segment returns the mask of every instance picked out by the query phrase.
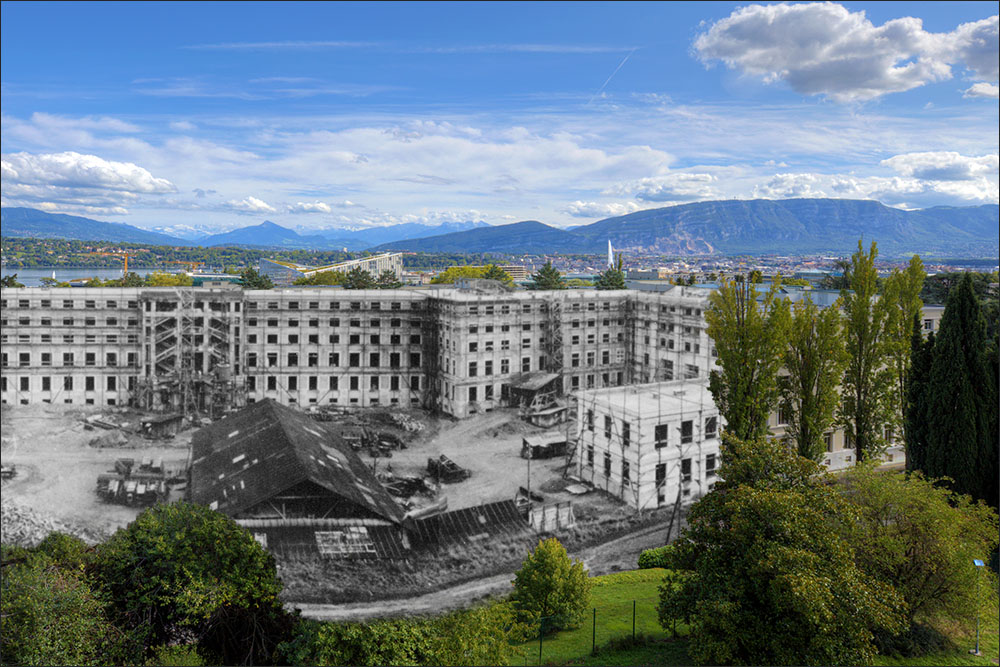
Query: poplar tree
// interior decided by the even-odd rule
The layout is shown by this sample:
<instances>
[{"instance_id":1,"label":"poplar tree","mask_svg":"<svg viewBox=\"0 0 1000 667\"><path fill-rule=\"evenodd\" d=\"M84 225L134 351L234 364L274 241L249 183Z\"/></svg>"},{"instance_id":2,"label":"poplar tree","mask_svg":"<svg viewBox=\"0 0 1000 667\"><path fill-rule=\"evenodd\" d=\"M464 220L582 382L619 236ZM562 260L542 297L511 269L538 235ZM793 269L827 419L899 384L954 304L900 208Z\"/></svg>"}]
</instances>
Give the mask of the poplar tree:
<instances>
[{"instance_id":1,"label":"poplar tree","mask_svg":"<svg viewBox=\"0 0 1000 667\"><path fill-rule=\"evenodd\" d=\"M842 383L842 400L838 415L838 421L854 445L857 462L879 455L885 449L884 426L892 420L893 373L886 347L888 309L878 300L875 261L878 254L876 242L872 242L868 254L864 252L861 239L857 251L851 258L850 279L851 289L842 292L846 321L845 336L848 361Z\"/></svg>"},{"instance_id":2,"label":"poplar tree","mask_svg":"<svg viewBox=\"0 0 1000 667\"><path fill-rule=\"evenodd\" d=\"M826 452L824 433L832 426L839 399L838 387L847 359L843 336L839 303L822 310L807 296L805 300L793 306L788 337L788 343L783 355L783 362L788 375L781 380L782 400L788 409L789 417L788 431L800 455L818 462Z\"/></svg>"},{"instance_id":3,"label":"poplar tree","mask_svg":"<svg viewBox=\"0 0 1000 667\"><path fill-rule=\"evenodd\" d=\"M726 421L726 430L737 438L750 439L765 435L768 431L768 417L777 404L779 393L777 378L781 366L789 315L788 304L779 294L780 280L775 280L766 294L761 297L757 289L757 282L739 276L734 280L723 280L718 290L710 294L705 316L708 325L706 332L714 342L720 369L711 372L709 387L716 404Z\"/></svg>"},{"instance_id":4,"label":"poplar tree","mask_svg":"<svg viewBox=\"0 0 1000 667\"><path fill-rule=\"evenodd\" d=\"M905 422L908 399L907 394L907 377L910 371L911 353L911 325L915 317L919 317L923 304L920 295L926 275L920 256L914 255L905 270L894 269L885 283L880 302L887 310L885 343L887 356L891 367L893 378L891 405L894 409L892 424L894 428L901 428Z\"/></svg>"},{"instance_id":5,"label":"poplar tree","mask_svg":"<svg viewBox=\"0 0 1000 667\"><path fill-rule=\"evenodd\" d=\"M907 396L904 428L907 471L925 470L927 444L927 402L934 343L934 335L931 331L926 340L923 338L919 315L914 317L911 341L911 362L907 382Z\"/></svg>"},{"instance_id":6,"label":"poplar tree","mask_svg":"<svg viewBox=\"0 0 1000 667\"><path fill-rule=\"evenodd\" d=\"M994 383L987 370L985 321L970 278L967 274L949 295L939 332L934 344L927 398L927 449L923 472L932 477L946 476L952 479L954 491L985 499L990 482L985 476L996 471L995 434L990 430L995 421L996 402L992 395Z\"/></svg>"}]
</instances>

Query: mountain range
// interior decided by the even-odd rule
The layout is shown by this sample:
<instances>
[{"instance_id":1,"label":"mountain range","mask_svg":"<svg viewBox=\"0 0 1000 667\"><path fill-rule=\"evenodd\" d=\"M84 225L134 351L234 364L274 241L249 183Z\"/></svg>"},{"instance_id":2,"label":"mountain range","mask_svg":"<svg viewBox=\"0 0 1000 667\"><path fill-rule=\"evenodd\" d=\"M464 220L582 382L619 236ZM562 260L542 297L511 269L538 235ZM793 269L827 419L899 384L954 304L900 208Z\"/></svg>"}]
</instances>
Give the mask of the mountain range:
<instances>
[{"instance_id":1,"label":"mountain range","mask_svg":"<svg viewBox=\"0 0 1000 667\"><path fill-rule=\"evenodd\" d=\"M3 236L139 242L181 246L212 246L231 245L287 248L472 253L543 254L594 254L606 252L609 240L616 249L628 252L673 255L742 254L846 254L859 238L878 241L881 253L995 257L1000 243L1000 206L940 207L909 211L888 207L876 201L835 199L709 201L645 210L563 230L532 220L493 227L482 222L448 223L438 226L411 223L354 231L329 228L305 234L268 222L196 239L182 239L130 226L22 208L3 208L0 214Z\"/></svg>"}]
</instances>

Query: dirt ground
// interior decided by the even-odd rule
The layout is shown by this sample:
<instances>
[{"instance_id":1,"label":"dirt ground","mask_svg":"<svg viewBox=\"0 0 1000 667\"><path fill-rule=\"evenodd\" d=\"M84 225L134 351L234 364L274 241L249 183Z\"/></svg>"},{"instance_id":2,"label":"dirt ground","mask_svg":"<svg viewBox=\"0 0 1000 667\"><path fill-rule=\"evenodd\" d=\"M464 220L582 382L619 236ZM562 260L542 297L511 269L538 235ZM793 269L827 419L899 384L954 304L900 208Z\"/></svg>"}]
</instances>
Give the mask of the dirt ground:
<instances>
[{"instance_id":1,"label":"dirt ground","mask_svg":"<svg viewBox=\"0 0 1000 667\"><path fill-rule=\"evenodd\" d=\"M95 492L97 475L112 469L116 458L162 458L168 470L186 466L192 430L188 430L170 441L149 441L131 433L125 446L100 449L87 445L92 439L107 432L100 429L86 430L82 421L88 414L112 414L116 421L135 420L135 416L120 412L101 411L96 409L66 409L62 406L4 406L2 411L2 444L0 458L5 466L16 466L18 473L14 479L3 482L2 493L4 500L14 500L40 514L51 517L88 541L103 539L135 518L142 509L101 502Z\"/></svg>"}]
</instances>

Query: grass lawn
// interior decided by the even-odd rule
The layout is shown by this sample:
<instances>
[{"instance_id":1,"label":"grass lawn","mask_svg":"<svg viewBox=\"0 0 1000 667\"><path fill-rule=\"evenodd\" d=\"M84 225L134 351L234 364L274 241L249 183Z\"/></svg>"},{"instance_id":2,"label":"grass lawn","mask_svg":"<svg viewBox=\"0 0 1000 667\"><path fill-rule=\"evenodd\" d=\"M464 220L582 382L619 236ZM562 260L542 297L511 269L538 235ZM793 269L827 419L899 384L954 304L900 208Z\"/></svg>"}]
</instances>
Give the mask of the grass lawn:
<instances>
[{"instance_id":1,"label":"grass lawn","mask_svg":"<svg viewBox=\"0 0 1000 667\"><path fill-rule=\"evenodd\" d=\"M511 665L689 665L693 663L687 652L687 638L672 639L671 633L660 627L657 616L658 586L664 575L662 568L622 572L593 578L592 605L596 610L596 655L591 655L593 615L578 629L547 635L542 642L541 663L539 659L539 643L537 639L520 646L521 653L512 660ZM1000 664L1000 617L996 609L982 619L981 656L970 655L967 651L975 646L974 625L970 624L973 633L957 640L955 649L913 658L876 657L874 664L879 667L910 667L944 665L993 666ZM644 636L646 642L636 646L606 646L612 639L631 638L633 599L636 604L635 632L637 636ZM678 633L686 635L688 629L679 624Z\"/></svg>"},{"instance_id":2,"label":"grass lawn","mask_svg":"<svg viewBox=\"0 0 1000 667\"><path fill-rule=\"evenodd\" d=\"M592 606L596 611L596 637L592 636L594 629L593 610L579 629L547 635L542 640L540 663L538 639L521 645L521 654L512 661L512 665L565 664L590 664L621 665L648 664L690 664L683 640L673 641L669 632L660 627L657 616L658 592L657 588L664 575L663 569L648 569L622 572L593 578ZM592 640L599 648L613 638L632 637L633 600L635 604L635 633L653 640L651 645L601 651L595 656L591 656ZM677 631L685 633L687 628L679 626Z\"/></svg>"}]
</instances>

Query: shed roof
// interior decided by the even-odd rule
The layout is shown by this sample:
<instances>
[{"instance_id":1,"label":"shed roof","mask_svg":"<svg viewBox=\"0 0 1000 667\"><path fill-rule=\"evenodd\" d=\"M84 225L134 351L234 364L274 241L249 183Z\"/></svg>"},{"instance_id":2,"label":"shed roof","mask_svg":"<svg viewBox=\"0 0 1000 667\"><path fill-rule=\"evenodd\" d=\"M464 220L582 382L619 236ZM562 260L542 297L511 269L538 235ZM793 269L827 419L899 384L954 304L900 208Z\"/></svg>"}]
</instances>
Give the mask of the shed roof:
<instances>
[{"instance_id":1,"label":"shed roof","mask_svg":"<svg viewBox=\"0 0 1000 667\"><path fill-rule=\"evenodd\" d=\"M520 374L510 379L510 388L525 391L536 391L541 389L558 378L558 374L541 371L534 371Z\"/></svg>"},{"instance_id":2,"label":"shed roof","mask_svg":"<svg viewBox=\"0 0 1000 667\"><path fill-rule=\"evenodd\" d=\"M277 494L305 481L311 482L390 521L400 522L404 513L379 483L372 472L329 426L314 421L306 415L268 399L251 405L237 413L199 430L192 438L191 488L193 501L210 506L229 515L235 515Z\"/></svg>"}]
</instances>

